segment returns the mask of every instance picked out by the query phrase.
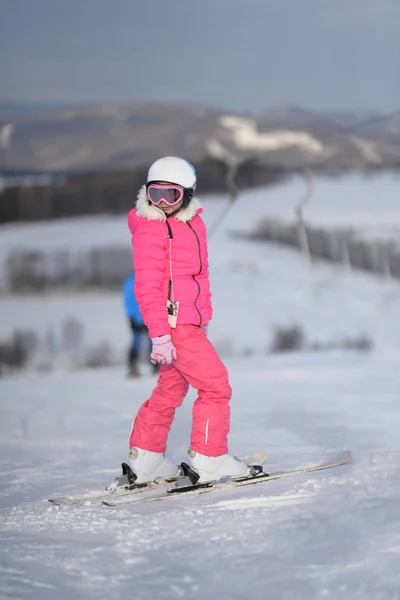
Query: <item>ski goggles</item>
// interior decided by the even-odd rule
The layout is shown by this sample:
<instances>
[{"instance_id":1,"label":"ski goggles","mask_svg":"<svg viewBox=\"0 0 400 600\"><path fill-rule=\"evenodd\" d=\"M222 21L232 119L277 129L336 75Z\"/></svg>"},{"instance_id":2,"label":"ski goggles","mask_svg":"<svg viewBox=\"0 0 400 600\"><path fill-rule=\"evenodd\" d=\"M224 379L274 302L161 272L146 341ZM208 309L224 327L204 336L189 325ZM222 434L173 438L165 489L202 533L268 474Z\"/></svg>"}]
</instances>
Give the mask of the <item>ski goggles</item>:
<instances>
[{"instance_id":1,"label":"ski goggles","mask_svg":"<svg viewBox=\"0 0 400 600\"><path fill-rule=\"evenodd\" d=\"M158 205L162 202L170 206L173 206L177 204L183 199L184 195L184 189L181 185L167 184L154 184L152 183L147 186L147 194L148 198L152 204Z\"/></svg>"}]
</instances>

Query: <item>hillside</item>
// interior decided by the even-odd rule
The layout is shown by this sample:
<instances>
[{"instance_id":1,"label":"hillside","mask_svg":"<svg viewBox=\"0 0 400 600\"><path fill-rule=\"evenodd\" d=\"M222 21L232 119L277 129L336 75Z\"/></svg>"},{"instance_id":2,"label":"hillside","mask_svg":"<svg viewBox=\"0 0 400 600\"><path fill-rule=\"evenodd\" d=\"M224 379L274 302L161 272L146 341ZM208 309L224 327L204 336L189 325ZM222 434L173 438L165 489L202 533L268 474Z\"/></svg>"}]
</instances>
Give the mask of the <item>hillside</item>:
<instances>
[{"instance_id":1,"label":"hillside","mask_svg":"<svg viewBox=\"0 0 400 600\"><path fill-rule=\"evenodd\" d=\"M353 461L338 469L197 496L171 497L165 502L132 504L112 509L89 502L79 507L51 507L45 498L103 488L119 473L120 465L127 457L127 442L132 420L156 381L143 363L141 379L126 379L123 361L130 340L119 291L0 296L0 329L5 336L17 328L34 330L47 347L47 367L42 355L41 371L29 370L0 377L0 507L0 549L2 592L6 599L35 600L119 600L123 598L177 600L232 599L359 600L395 599L398 595L398 557L400 546L399 480L400 288L396 283L318 262L311 268L300 254L272 245L232 239L231 230L251 231L260 216L292 214L293 201L303 189L304 182L293 180L276 193L269 189L240 198L210 239L209 254L215 315L208 331L229 369L232 388L230 450L240 456L256 449L267 451L267 472L318 462L347 447L353 452ZM125 217L98 217L37 224L4 226L0 240L1 260L9 250L25 245L51 256L66 246L79 258L89 246L130 245ZM377 222L379 209L383 223L395 222L396 196L382 208L371 193L360 213L360 204L347 201L360 189L352 180L334 206L323 183L315 188L322 200L310 217L313 222L348 222L363 227ZM106 340L118 356L116 367L72 370L62 347L63 320L73 317L82 322L89 347ZM169 439L168 453L175 462L185 461L190 436L192 404L196 396L192 389L176 416ZM304 334L304 345L291 352L270 352L275 328L298 326ZM205 200L205 217L210 230L228 204L228 198ZM372 347L358 349L348 343L364 335L371 340ZM383 179L381 194L389 198L389 182Z\"/></svg>"},{"instance_id":2,"label":"hillside","mask_svg":"<svg viewBox=\"0 0 400 600\"><path fill-rule=\"evenodd\" d=\"M195 162L207 156L242 161L256 156L265 166L283 169L297 169L309 166L319 169L362 169L400 166L400 147L398 143L398 117L380 122L378 118L369 126L361 127L362 120L354 116L340 117L334 114L320 114L293 108L272 109L256 115L234 114L201 106L153 103L140 104L73 107L10 113L10 107L0 113L0 170L44 171L63 172L106 169L124 169L147 164L161 155L170 154L182 155Z\"/></svg>"}]
</instances>

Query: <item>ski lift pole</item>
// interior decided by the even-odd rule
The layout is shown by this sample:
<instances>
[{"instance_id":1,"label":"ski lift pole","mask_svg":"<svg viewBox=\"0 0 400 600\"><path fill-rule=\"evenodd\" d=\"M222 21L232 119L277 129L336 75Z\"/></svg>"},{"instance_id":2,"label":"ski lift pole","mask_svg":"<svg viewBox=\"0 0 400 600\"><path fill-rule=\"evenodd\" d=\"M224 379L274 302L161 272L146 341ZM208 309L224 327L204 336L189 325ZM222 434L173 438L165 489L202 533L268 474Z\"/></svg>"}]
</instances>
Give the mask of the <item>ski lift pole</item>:
<instances>
[{"instance_id":1,"label":"ski lift pole","mask_svg":"<svg viewBox=\"0 0 400 600\"><path fill-rule=\"evenodd\" d=\"M228 209L224 206L222 211L214 221L208 233L208 239L210 240L214 235L219 227L226 218L233 206L237 200L239 195L239 189L235 181L235 177L240 163L237 159L228 163L226 163L227 167L226 182L229 194L229 202Z\"/></svg>"},{"instance_id":2,"label":"ski lift pole","mask_svg":"<svg viewBox=\"0 0 400 600\"><path fill-rule=\"evenodd\" d=\"M309 264L311 264L311 255L308 240L307 232L303 216L303 209L312 196L313 194L313 183L312 172L308 169L304 169L304 173L306 180L307 187L306 192L295 208L295 211L297 219L297 226L299 241L300 249L306 257Z\"/></svg>"}]
</instances>

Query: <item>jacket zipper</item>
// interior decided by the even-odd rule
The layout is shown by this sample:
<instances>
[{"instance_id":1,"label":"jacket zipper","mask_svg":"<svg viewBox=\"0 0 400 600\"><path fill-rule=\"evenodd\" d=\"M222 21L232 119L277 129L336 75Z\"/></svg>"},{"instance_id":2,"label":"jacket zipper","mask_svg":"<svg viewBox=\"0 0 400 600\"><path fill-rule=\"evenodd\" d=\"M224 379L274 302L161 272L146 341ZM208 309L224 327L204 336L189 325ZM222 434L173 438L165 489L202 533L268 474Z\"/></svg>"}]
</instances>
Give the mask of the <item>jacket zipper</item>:
<instances>
[{"instance_id":1,"label":"jacket zipper","mask_svg":"<svg viewBox=\"0 0 400 600\"><path fill-rule=\"evenodd\" d=\"M196 283L198 288L198 292L194 303L195 308L197 311L199 315L200 323L199 321L199 326L203 325L202 324L202 316L199 310L197 305L197 301L200 295L200 285L195 276L193 274L192 276L193 279ZM188 225L193 232L196 238L198 246L199 254L200 269L199 270L198 274L199 276L202 271L202 264L201 251L200 242L197 234L193 227L191 226L190 222L187 222Z\"/></svg>"}]
</instances>

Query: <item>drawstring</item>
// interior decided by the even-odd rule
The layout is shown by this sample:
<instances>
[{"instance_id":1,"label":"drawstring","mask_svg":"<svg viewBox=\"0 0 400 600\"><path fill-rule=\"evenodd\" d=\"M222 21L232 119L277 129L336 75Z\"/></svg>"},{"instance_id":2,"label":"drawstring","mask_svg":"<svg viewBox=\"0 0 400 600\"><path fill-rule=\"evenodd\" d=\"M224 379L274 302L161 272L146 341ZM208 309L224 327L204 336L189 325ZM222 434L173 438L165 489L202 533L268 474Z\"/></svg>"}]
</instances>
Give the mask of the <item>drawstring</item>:
<instances>
[{"instance_id":1,"label":"drawstring","mask_svg":"<svg viewBox=\"0 0 400 600\"><path fill-rule=\"evenodd\" d=\"M168 219L166 222L168 229L169 244L170 254L169 260L170 266L170 277L168 287L168 300L170 301L174 301L173 279L172 274L172 242L173 236L171 227L168 221Z\"/></svg>"},{"instance_id":2,"label":"drawstring","mask_svg":"<svg viewBox=\"0 0 400 600\"><path fill-rule=\"evenodd\" d=\"M168 292L168 300L173 301L174 301L173 279L172 276L172 242L171 238L169 238L170 256L170 276Z\"/></svg>"}]
</instances>

